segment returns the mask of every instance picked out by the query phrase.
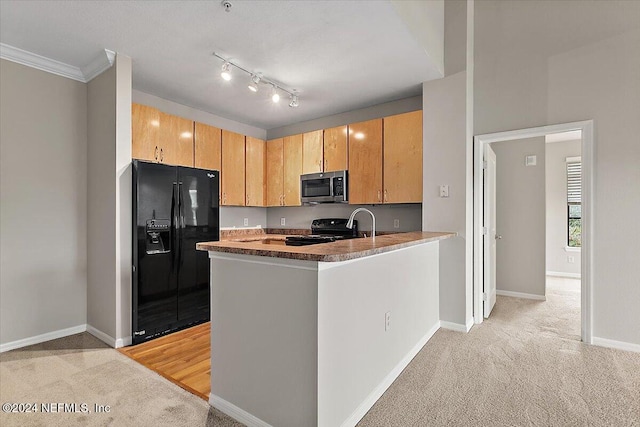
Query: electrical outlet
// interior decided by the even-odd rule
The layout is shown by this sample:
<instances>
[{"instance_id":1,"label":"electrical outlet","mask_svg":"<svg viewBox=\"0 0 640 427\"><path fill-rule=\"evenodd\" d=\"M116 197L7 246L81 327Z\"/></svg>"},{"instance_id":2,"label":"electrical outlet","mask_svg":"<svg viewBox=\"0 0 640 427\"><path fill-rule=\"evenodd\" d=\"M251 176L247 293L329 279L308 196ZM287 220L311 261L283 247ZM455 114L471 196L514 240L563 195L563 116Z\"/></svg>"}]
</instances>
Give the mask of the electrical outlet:
<instances>
[{"instance_id":1,"label":"electrical outlet","mask_svg":"<svg viewBox=\"0 0 640 427\"><path fill-rule=\"evenodd\" d=\"M399 219L394 219L393 226L394 228L398 228L400 227L400 223Z\"/></svg>"},{"instance_id":2,"label":"electrical outlet","mask_svg":"<svg viewBox=\"0 0 640 427\"><path fill-rule=\"evenodd\" d=\"M249 224L249 220L248 218L244 218L243 223L244 226L248 226Z\"/></svg>"},{"instance_id":3,"label":"electrical outlet","mask_svg":"<svg viewBox=\"0 0 640 427\"><path fill-rule=\"evenodd\" d=\"M285 217L281 217L280 221L280 225L283 226L287 225L286 224L286 219Z\"/></svg>"},{"instance_id":4,"label":"electrical outlet","mask_svg":"<svg viewBox=\"0 0 640 427\"><path fill-rule=\"evenodd\" d=\"M448 198L449 196L449 186L447 185L440 185L439 190L439 196L442 198Z\"/></svg>"},{"instance_id":5,"label":"electrical outlet","mask_svg":"<svg viewBox=\"0 0 640 427\"><path fill-rule=\"evenodd\" d=\"M574 256L568 256L567 258L567 262L570 263L575 263L575 259Z\"/></svg>"},{"instance_id":6,"label":"electrical outlet","mask_svg":"<svg viewBox=\"0 0 640 427\"><path fill-rule=\"evenodd\" d=\"M385 313L385 331L386 331L390 330L391 324L391 313L390 311Z\"/></svg>"}]
</instances>

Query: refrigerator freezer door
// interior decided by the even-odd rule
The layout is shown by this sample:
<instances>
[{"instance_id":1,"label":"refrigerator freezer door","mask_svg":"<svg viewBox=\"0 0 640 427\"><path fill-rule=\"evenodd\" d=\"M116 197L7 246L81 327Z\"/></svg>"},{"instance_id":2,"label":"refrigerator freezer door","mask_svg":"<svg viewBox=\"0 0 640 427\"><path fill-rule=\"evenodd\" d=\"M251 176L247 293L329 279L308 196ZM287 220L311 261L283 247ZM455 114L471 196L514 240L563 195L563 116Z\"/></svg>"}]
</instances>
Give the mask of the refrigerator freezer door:
<instances>
[{"instance_id":1,"label":"refrigerator freezer door","mask_svg":"<svg viewBox=\"0 0 640 427\"><path fill-rule=\"evenodd\" d=\"M178 167L179 204L178 225L179 238L178 243L178 319L180 323L197 322L210 317L209 268L209 260L206 252L196 250L196 243L206 241L219 241L219 206L218 202L219 172L215 171L183 167Z\"/></svg>"},{"instance_id":2,"label":"refrigerator freezer door","mask_svg":"<svg viewBox=\"0 0 640 427\"><path fill-rule=\"evenodd\" d=\"M134 224L133 261L134 265L133 282L133 344L141 342L148 337L172 328L177 322L176 308L177 304L177 280L175 268L177 262L175 221L177 209L176 197L178 189L176 168L164 165L133 161Z\"/></svg>"}]
</instances>

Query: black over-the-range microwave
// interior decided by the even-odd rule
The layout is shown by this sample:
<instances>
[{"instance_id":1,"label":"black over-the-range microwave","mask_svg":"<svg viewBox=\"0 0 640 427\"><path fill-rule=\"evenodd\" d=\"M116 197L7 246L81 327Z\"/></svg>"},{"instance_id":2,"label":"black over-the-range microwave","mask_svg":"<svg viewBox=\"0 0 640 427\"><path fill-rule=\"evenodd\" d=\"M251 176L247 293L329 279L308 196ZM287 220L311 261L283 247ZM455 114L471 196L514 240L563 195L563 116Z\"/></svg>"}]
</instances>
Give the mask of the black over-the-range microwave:
<instances>
[{"instance_id":1,"label":"black over-the-range microwave","mask_svg":"<svg viewBox=\"0 0 640 427\"><path fill-rule=\"evenodd\" d=\"M301 182L301 202L304 204L329 203L348 203L348 174L346 170L342 171L337 171L320 173L306 174L300 176Z\"/></svg>"}]
</instances>

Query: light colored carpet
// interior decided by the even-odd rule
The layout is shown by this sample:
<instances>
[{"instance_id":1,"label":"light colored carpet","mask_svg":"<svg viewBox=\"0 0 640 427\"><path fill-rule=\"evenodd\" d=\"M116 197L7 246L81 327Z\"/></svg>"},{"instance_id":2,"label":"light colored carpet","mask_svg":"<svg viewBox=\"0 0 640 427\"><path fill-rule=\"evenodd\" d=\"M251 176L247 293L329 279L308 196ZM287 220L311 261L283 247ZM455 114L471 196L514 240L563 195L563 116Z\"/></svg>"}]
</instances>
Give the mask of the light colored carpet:
<instances>
[{"instance_id":1,"label":"light colored carpet","mask_svg":"<svg viewBox=\"0 0 640 427\"><path fill-rule=\"evenodd\" d=\"M640 354L585 345L579 342L579 295L577 281L554 279L548 282L547 302L499 297L492 317L466 334L442 330L438 331L389 389L362 420L358 426L460 426L473 425L502 426L640 426ZM0 402L40 402L81 403L111 405L111 413L71 414L0 414L0 426L206 426L237 427L242 425L213 410L203 400L185 391L85 333L13 351L0 354Z\"/></svg>"}]
</instances>

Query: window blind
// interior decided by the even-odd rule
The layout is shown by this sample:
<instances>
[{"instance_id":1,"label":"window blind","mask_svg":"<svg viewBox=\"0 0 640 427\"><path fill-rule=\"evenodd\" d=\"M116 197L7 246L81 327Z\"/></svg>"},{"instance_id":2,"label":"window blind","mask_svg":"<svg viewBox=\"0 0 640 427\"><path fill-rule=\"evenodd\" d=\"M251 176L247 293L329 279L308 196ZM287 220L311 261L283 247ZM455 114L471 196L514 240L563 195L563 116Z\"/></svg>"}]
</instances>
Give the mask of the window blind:
<instances>
[{"instance_id":1,"label":"window blind","mask_svg":"<svg viewBox=\"0 0 640 427\"><path fill-rule=\"evenodd\" d=\"M567 161L567 198L568 204L581 204L581 161Z\"/></svg>"}]
</instances>

